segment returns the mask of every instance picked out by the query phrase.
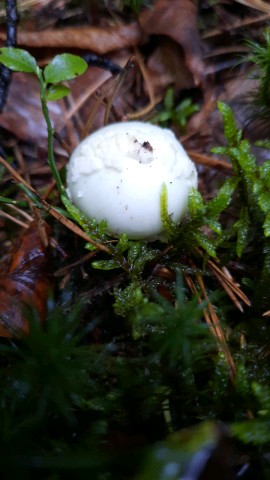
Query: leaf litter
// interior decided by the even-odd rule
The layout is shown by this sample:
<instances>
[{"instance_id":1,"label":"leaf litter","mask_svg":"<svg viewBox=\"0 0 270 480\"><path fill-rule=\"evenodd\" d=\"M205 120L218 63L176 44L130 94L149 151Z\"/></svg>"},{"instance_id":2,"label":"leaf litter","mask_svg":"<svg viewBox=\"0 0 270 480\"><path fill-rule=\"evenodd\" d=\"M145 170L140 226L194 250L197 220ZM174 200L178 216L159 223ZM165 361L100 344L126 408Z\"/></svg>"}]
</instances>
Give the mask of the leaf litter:
<instances>
[{"instance_id":1,"label":"leaf litter","mask_svg":"<svg viewBox=\"0 0 270 480\"><path fill-rule=\"evenodd\" d=\"M46 65L51 58L64 49L80 55L88 51L105 56L126 71L121 84L117 75L93 66L82 76L67 83L71 91L70 97L49 104L50 113L56 134L55 151L58 166L64 166L70 150L87 134L107 122L126 120L130 118L151 119L151 115L160 111L167 89L173 85L175 105L188 96L200 105L200 111L187 120L182 142L197 164L200 176L200 190L205 198L212 198L223 180L232 174L232 165L221 156L210 152L212 147L225 144L223 128L216 104L219 99L231 105L238 124L248 138L257 139L254 122L246 126L246 98L258 82L248 78L248 66L240 61L247 51L243 38L261 39L260 29L269 24L269 7L266 2L254 0L234 2L197 2L192 0L178 1L158 0L142 8L137 18L129 8L117 9L117 2L102 2L102 8L93 2L88 11L80 4L74 13L68 1L64 9L67 20L56 10L52 18L47 17L51 2L34 3L23 17L18 34L18 45L34 51L40 65ZM89 344L103 345L109 340L117 345L116 358L131 358L145 355L136 342L139 338L144 343L149 335L148 349L157 344L160 332L170 337L173 326L155 323L159 312L170 321L171 306L178 308L175 291L178 287L174 273L180 268L185 279L186 299L194 295L218 347L209 350L212 366L208 365L210 374L203 373L214 385L220 370L223 381L238 385L239 377L238 351L234 343L245 344L250 333L243 316L252 323L249 298L252 294L248 279L253 268L247 264L249 251L242 262L223 244L220 259L210 258L199 250L193 253L173 244L163 251L159 245L140 250L136 245L117 246L114 254L123 271L97 271L92 268L91 261L96 252L84 255L82 239L90 240L85 232L58 211L58 195L46 169L46 128L40 106L38 82L33 76L18 72L13 76L6 108L0 117L1 145L11 158L16 159L15 145L24 161L19 168L15 161L9 169L10 175L1 172L4 193L20 202L25 201L25 194L16 192L12 179L18 183L26 181L26 188L38 196L41 205L47 211L46 220L67 255L64 268L56 249L48 258L34 222L23 234L21 248L11 251L11 266L3 261L0 282L0 299L1 333L4 337L16 336L19 323L26 332L29 326L24 319L24 307L30 305L44 318L49 298L49 289L53 286L56 306L79 296L85 306L80 318L80 326L90 328ZM116 434L106 416L109 432L104 438L115 446L126 428L131 444L134 426L125 419L114 418ZM18 237L20 229L10 219L2 202L3 214L1 218L2 242L10 244L10 239ZM155 391L161 406L163 397L171 402L169 417L178 405L176 398L183 398L177 387L170 395ZM62 287L44 275L43 259L57 280L59 273L67 275ZM198 414L194 413L190 424L207 417L201 397ZM123 325L113 309L113 296L118 310L123 312L131 326ZM31 256L36 248L42 250L42 262L37 266ZM264 311L252 308L255 316L269 314L269 305L263 301ZM230 213L223 216L223 221L229 231L233 206ZM224 313L214 294L220 288ZM140 316L150 317L149 322L137 327ZM145 443L146 431L142 425L139 445ZM239 408L238 417L248 414L248 407ZM72 228L72 235L62 230L65 222ZM104 242L104 256L114 246ZM26 282L30 276L32 289L26 293ZM20 258L26 270L16 270ZM270 157L268 152L263 152L260 161ZM230 297L230 303L224 301L224 291ZM187 426L183 415L179 428ZM180 135L179 124L171 127ZM128 67L130 58L135 59L132 68ZM226 317L226 309L232 312L231 319ZM18 212L13 211L14 221L18 220ZM4 42L5 34L2 28L0 39ZM130 272L124 266L128 257ZM159 292L159 300L155 303L155 292ZM170 362L177 362L171 352ZM160 439L160 433L156 433L154 440ZM10 318L8 326L2 321ZM148 366L154 370L152 359ZM52 210L47 204L56 204ZM198 368L195 359L192 368ZM123 408L125 415L132 414ZM112 392L114 380L110 379ZM136 304L134 315L130 313ZM165 374L173 375L173 369ZM230 422L236 418L229 415ZM156 328L157 339L153 334Z\"/></svg>"}]
</instances>

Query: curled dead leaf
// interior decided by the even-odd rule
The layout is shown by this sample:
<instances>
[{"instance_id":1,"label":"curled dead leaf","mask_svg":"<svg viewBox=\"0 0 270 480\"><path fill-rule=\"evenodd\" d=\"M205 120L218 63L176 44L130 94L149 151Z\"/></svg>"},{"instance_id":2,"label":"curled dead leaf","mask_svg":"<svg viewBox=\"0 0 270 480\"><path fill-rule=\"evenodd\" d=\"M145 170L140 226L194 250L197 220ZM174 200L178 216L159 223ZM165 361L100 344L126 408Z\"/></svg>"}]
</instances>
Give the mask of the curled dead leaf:
<instances>
[{"instance_id":1,"label":"curled dead leaf","mask_svg":"<svg viewBox=\"0 0 270 480\"><path fill-rule=\"evenodd\" d=\"M152 8L147 8L143 10L140 16L139 21L143 31L147 34L162 35L166 35L179 44L180 44L183 50L186 64L190 71L193 75L196 86L201 83L203 77L204 67L201 51L201 44L197 22L197 0L156 0Z\"/></svg>"},{"instance_id":2,"label":"curled dead leaf","mask_svg":"<svg viewBox=\"0 0 270 480\"><path fill-rule=\"evenodd\" d=\"M18 335L22 331L26 333L29 331L29 326L24 314L27 309L34 309L39 315L41 322L45 320L47 300L50 287L48 271L48 256L47 247L44 243L44 238L41 238L38 221L33 221L30 225L28 229L24 232L19 240L18 245L11 253L11 261L5 272L0 275L0 336L11 337ZM50 227L44 223L46 236L50 234Z\"/></svg>"}]
</instances>

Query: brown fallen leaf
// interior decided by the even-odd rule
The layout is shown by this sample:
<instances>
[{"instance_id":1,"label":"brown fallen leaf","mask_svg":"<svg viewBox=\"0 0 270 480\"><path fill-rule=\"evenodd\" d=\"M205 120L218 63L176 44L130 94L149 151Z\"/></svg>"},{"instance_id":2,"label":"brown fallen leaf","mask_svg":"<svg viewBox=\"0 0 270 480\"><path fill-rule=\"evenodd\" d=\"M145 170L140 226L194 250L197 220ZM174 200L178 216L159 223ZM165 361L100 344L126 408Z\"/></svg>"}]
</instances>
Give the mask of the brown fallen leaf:
<instances>
[{"instance_id":1,"label":"brown fallen leaf","mask_svg":"<svg viewBox=\"0 0 270 480\"><path fill-rule=\"evenodd\" d=\"M19 30L17 34L17 42L18 46L32 47L61 48L74 48L88 50L100 54L104 54L127 47L138 45L142 41L143 35L141 28L137 22L133 22L127 25L99 27L68 27L61 29L56 29L36 31L27 31ZM0 40L5 41L5 33L0 32Z\"/></svg>"},{"instance_id":2,"label":"brown fallen leaf","mask_svg":"<svg viewBox=\"0 0 270 480\"><path fill-rule=\"evenodd\" d=\"M203 78L204 66L201 51L201 44L197 22L197 0L156 0L152 8L147 8L143 10L139 18L139 22L143 31L147 34L166 35L179 44L180 44L183 50L186 64L193 76L196 85L200 84Z\"/></svg>"},{"instance_id":3,"label":"brown fallen leaf","mask_svg":"<svg viewBox=\"0 0 270 480\"><path fill-rule=\"evenodd\" d=\"M0 126L13 134L21 140L38 144L39 148L46 148L47 144L47 127L41 110L39 84L37 79L32 75L24 73L14 73L10 87L7 102L3 112L0 117ZM58 131L62 129L64 125L65 119L64 113L60 102L49 102L48 107L49 107L50 115L54 129Z\"/></svg>"},{"instance_id":4,"label":"brown fallen leaf","mask_svg":"<svg viewBox=\"0 0 270 480\"><path fill-rule=\"evenodd\" d=\"M193 76L186 66L182 53L177 44L167 37L163 37L159 41L157 46L147 61L148 74L151 82L155 97L164 96L164 93L170 85L174 85L178 90L192 88L194 84Z\"/></svg>"},{"instance_id":5,"label":"brown fallen leaf","mask_svg":"<svg viewBox=\"0 0 270 480\"><path fill-rule=\"evenodd\" d=\"M24 312L27 307L36 310L42 323L45 319L46 311L47 299L50 287L48 271L48 255L47 248L44 243L44 235L41 239L42 232L40 232L38 221L32 221L28 229L24 231L18 242L17 249L15 246L11 254L11 261L5 272L0 275L0 336L7 337L12 337L17 335L22 331L26 333L29 331L29 326L27 321L24 317ZM49 235L50 231L50 227L45 223L45 234Z\"/></svg>"}]
</instances>

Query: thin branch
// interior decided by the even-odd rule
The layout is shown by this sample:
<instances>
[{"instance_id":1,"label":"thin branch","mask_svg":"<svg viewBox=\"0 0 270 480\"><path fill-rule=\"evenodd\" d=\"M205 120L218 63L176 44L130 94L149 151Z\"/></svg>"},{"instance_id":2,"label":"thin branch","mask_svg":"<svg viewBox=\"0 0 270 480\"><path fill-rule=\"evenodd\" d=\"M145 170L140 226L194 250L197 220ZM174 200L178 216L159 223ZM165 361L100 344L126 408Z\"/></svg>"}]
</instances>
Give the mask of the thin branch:
<instances>
[{"instance_id":1,"label":"thin branch","mask_svg":"<svg viewBox=\"0 0 270 480\"><path fill-rule=\"evenodd\" d=\"M16 0L6 0L6 31L7 29L5 45L7 47L13 47L16 45L18 16L17 9ZM0 113L2 113L4 107L6 102L7 96L12 74L11 70L1 64L0 69Z\"/></svg>"}]
</instances>

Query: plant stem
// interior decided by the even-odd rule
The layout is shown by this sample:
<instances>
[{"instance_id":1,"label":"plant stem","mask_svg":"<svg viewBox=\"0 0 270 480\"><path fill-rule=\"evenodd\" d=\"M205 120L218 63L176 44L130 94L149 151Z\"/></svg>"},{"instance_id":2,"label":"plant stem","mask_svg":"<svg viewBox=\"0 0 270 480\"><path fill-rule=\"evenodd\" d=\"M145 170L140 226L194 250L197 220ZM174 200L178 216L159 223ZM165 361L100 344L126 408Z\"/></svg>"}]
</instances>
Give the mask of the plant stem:
<instances>
[{"instance_id":1,"label":"plant stem","mask_svg":"<svg viewBox=\"0 0 270 480\"><path fill-rule=\"evenodd\" d=\"M42 110L46 122L48 134L48 143L47 141L48 149L48 163L49 165L57 185L58 190L61 195L66 195L65 187L62 182L55 162L53 148L53 144L54 130L52 126L49 114L46 97L46 83L43 78L42 71L38 68L37 74L40 84L40 94Z\"/></svg>"}]
</instances>

